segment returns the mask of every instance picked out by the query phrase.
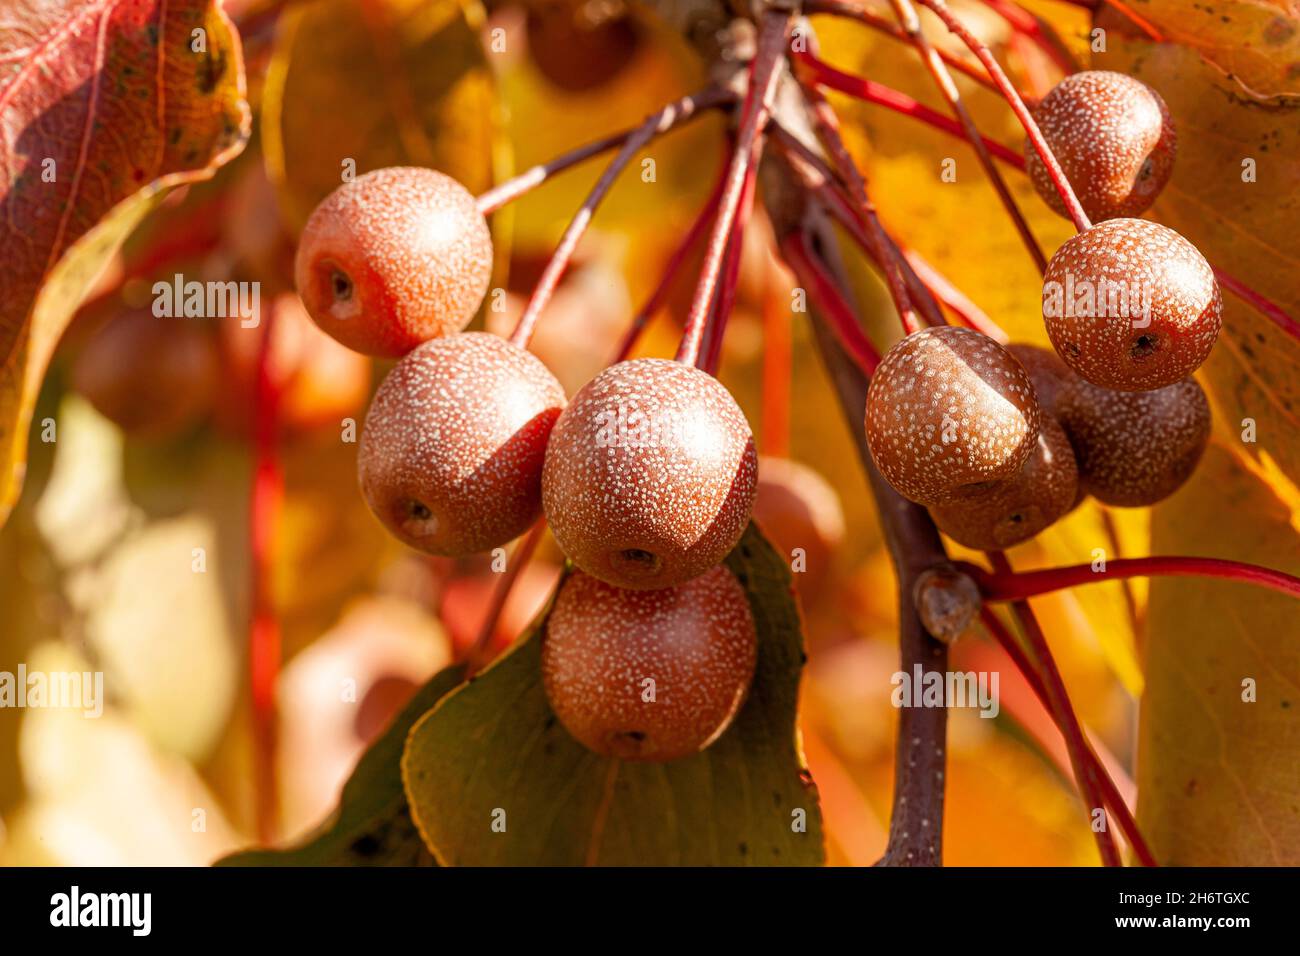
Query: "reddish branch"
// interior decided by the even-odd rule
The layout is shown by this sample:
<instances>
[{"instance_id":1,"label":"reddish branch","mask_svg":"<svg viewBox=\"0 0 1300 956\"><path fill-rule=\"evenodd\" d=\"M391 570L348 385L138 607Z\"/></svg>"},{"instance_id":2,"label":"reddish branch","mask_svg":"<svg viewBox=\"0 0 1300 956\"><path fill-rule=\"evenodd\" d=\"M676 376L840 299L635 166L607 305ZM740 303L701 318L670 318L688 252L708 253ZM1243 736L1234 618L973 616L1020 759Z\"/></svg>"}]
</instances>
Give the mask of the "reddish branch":
<instances>
[{"instance_id":1,"label":"reddish branch","mask_svg":"<svg viewBox=\"0 0 1300 956\"><path fill-rule=\"evenodd\" d=\"M839 287L833 280L810 247L810 239L802 233L792 233L781 241L780 247L783 259L792 270L819 312L823 322L827 323L839 346L864 376L870 376L879 364L880 356L863 331L858 318Z\"/></svg>"},{"instance_id":2,"label":"reddish branch","mask_svg":"<svg viewBox=\"0 0 1300 956\"><path fill-rule=\"evenodd\" d=\"M625 139L619 152L610 163L575 214L546 267L510 339L512 343L524 347L529 341L541 314L550 300L580 241L595 211L619 175L640 149L656 137L699 113L701 101L710 91L705 91L667 105L646 120Z\"/></svg>"},{"instance_id":3,"label":"reddish branch","mask_svg":"<svg viewBox=\"0 0 1300 956\"><path fill-rule=\"evenodd\" d=\"M896 247L889 238L868 195L865 181L841 136L838 119L828 101L812 82L801 82L819 137L829 153L832 167L846 188L859 219L865 227L878 256L891 296L905 332L909 334L923 328L913 306ZM801 62L820 63L810 53L795 54ZM819 77L814 67L813 76Z\"/></svg>"},{"instance_id":4,"label":"reddish branch","mask_svg":"<svg viewBox=\"0 0 1300 956\"><path fill-rule=\"evenodd\" d=\"M1045 272L1047 261L1015 200L996 166L972 116L966 106L946 66L922 31L916 9L910 0L890 0L897 18L916 49L937 87L960 124L966 140L974 150L999 199L1040 272Z\"/></svg>"},{"instance_id":5,"label":"reddish branch","mask_svg":"<svg viewBox=\"0 0 1300 956\"><path fill-rule=\"evenodd\" d=\"M1017 33L1029 39L1040 49L1066 74L1077 72L1081 67L1058 35L1044 24L1041 19L1009 0L984 0L985 5L991 8L1011 26Z\"/></svg>"},{"instance_id":6,"label":"reddish branch","mask_svg":"<svg viewBox=\"0 0 1300 956\"><path fill-rule=\"evenodd\" d=\"M1220 285L1255 308L1272 321L1286 334L1294 340L1300 343L1300 324L1279 306L1232 275L1216 267L1214 272Z\"/></svg>"},{"instance_id":7,"label":"reddish branch","mask_svg":"<svg viewBox=\"0 0 1300 956\"><path fill-rule=\"evenodd\" d=\"M643 128L639 126L614 133L579 147L549 161L535 166L480 195L477 200L478 208L486 215L498 210L546 181L552 176L575 166L599 154L623 145ZM714 87L695 95L692 116L701 111L731 104L736 97L729 89ZM691 117L684 115L678 118L683 121Z\"/></svg>"},{"instance_id":8,"label":"reddish branch","mask_svg":"<svg viewBox=\"0 0 1300 956\"><path fill-rule=\"evenodd\" d=\"M972 34L948 8L943 0L917 0L939 16L949 30L959 37L980 60L1019 120L1036 152L1042 161L1072 220L1079 232L1090 228L1091 224L1069 182L1020 95L985 44Z\"/></svg>"},{"instance_id":9,"label":"reddish branch","mask_svg":"<svg viewBox=\"0 0 1300 956\"><path fill-rule=\"evenodd\" d=\"M761 134L756 139L753 156L748 168L724 265L721 284L717 292L715 306L711 313L699 366L711 374L716 374L721 358L722 342L728 320L734 308L743 256L744 236L750 216L757 184L758 160L761 153L763 138Z\"/></svg>"},{"instance_id":10,"label":"reddish branch","mask_svg":"<svg viewBox=\"0 0 1300 956\"><path fill-rule=\"evenodd\" d=\"M749 80L732 158L695 293L693 298L676 359L687 364L696 364L699 358L701 344L739 206L750 177L750 168L757 161L756 144L770 114L781 73L791 15L785 10L768 10L763 15L757 49L751 64Z\"/></svg>"},{"instance_id":11,"label":"reddish branch","mask_svg":"<svg viewBox=\"0 0 1300 956\"><path fill-rule=\"evenodd\" d=\"M699 242L716 213L725 181L725 166L722 174L718 177L710 195L698 213L695 219L667 261L659 282L629 325L614 357L614 363L624 360L630 355L644 329L667 301L674 281L681 268Z\"/></svg>"},{"instance_id":12,"label":"reddish branch","mask_svg":"<svg viewBox=\"0 0 1300 956\"><path fill-rule=\"evenodd\" d=\"M511 555L506 569L501 572L494 589L492 600L475 640L465 654L466 676L471 677L485 664L492 640L505 605L521 572L528 563L544 533L546 526L544 519L538 521L519 542Z\"/></svg>"},{"instance_id":13,"label":"reddish branch","mask_svg":"<svg viewBox=\"0 0 1300 956\"><path fill-rule=\"evenodd\" d=\"M854 20L903 42L911 42L908 33L890 21L871 12L852 0L816 0L804 5L809 14L830 14ZM981 68L943 50L936 50L937 55L947 65L957 70L984 87L996 91L996 87Z\"/></svg>"},{"instance_id":14,"label":"reddish branch","mask_svg":"<svg viewBox=\"0 0 1300 956\"><path fill-rule=\"evenodd\" d=\"M1010 340L1008 334L999 326L945 276L932 266L914 250L904 249L903 254L906 261L914 269L920 280L958 319L961 324L981 332L1004 344Z\"/></svg>"},{"instance_id":15,"label":"reddish branch","mask_svg":"<svg viewBox=\"0 0 1300 956\"><path fill-rule=\"evenodd\" d=\"M284 490L283 472L279 452L279 388L272 371L273 330L276 320L274 308L264 312L258 349L254 398L254 465L249 514L252 603L248 654L253 730L253 778L256 828L261 842L267 844L275 839L278 827L278 783L276 769L277 731L276 691L281 661L281 634L274 604L272 584L275 532Z\"/></svg>"},{"instance_id":16,"label":"reddish branch","mask_svg":"<svg viewBox=\"0 0 1300 956\"><path fill-rule=\"evenodd\" d=\"M1140 576L1199 576L1254 584L1295 597L1300 597L1300 578L1280 571L1232 560L1203 557L1171 556L1153 556L1144 558L1114 559L1106 562L1104 570L1094 570L1092 565L1086 564L1019 572L996 568L992 572L967 562L957 562L975 581L988 601L1016 600L1088 584Z\"/></svg>"},{"instance_id":17,"label":"reddish branch","mask_svg":"<svg viewBox=\"0 0 1300 956\"><path fill-rule=\"evenodd\" d=\"M795 57L806 69L810 78L818 84L855 98L882 106L958 137L965 139L965 132L959 122L920 103L906 94L880 83L844 72L807 53L795 53ZM1024 158L1013 149L986 137L982 137L983 144L990 154L1018 168L1023 168Z\"/></svg>"},{"instance_id":18,"label":"reddish branch","mask_svg":"<svg viewBox=\"0 0 1300 956\"><path fill-rule=\"evenodd\" d=\"M1083 757L1093 768L1101 787L1106 803L1111 809L1123 834L1140 862L1145 866L1158 865L1119 790L1090 743L1086 743ZM981 610L981 619L989 631L1011 658L1059 729L1065 724L1064 715L1053 711L1053 700L1048 694L1040 672L1000 618L987 606Z\"/></svg>"},{"instance_id":19,"label":"reddish branch","mask_svg":"<svg viewBox=\"0 0 1300 956\"><path fill-rule=\"evenodd\" d=\"M1044 689L1049 701L1049 709L1056 717L1067 746L1075 776L1088 811L1088 819L1104 866L1118 866L1122 863L1107 824L1099 831L1093 826L1092 815L1099 808L1105 815L1105 802L1097 763L1088 761L1089 748L1068 696L1064 683L1037 618L1026 601L1013 601L1012 608L1021 625L1030 653L1037 659ZM987 555L995 568L1004 573L1011 573L1009 564L1002 552L991 552Z\"/></svg>"}]
</instances>

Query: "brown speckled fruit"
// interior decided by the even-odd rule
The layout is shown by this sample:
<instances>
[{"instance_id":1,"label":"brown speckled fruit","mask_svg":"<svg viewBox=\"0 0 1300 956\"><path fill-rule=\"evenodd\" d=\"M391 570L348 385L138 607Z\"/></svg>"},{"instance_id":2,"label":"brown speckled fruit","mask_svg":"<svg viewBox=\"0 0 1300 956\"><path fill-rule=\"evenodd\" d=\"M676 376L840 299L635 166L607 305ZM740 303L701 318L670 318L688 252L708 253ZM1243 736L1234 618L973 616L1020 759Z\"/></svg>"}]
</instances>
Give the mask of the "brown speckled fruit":
<instances>
[{"instance_id":1,"label":"brown speckled fruit","mask_svg":"<svg viewBox=\"0 0 1300 956\"><path fill-rule=\"evenodd\" d=\"M1032 382L1041 411L1048 415L1054 415L1060 392L1066 382L1077 377L1073 371L1061 361L1058 355L1050 349L1023 343L1012 343L1005 346L1008 352L1022 365Z\"/></svg>"},{"instance_id":2,"label":"brown speckled fruit","mask_svg":"<svg viewBox=\"0 0 1300 956\"><path fill-rule=\"evenodd\" d=\"M548 523L562 550L579 568L609 583L624 588L649 589L678 585L717 564L736 544L748 523L755 496L757 458L750 428L735 400L715 378L691 366L661 358L626 361L607 368L578 392L555 426L547 451L543 481L543 501Z\"/></svg>"},{"instance_id":3,"label":"brown speckled fruit","mask_svg":"<svg viewBox=\"0 0 1300 956\"><path fill-rule=\"evenodd\" d=\"M73 386L101 413L128 434L145 439L169 438L196 422L213 403L218 380L217 350L213 338L200 322L184 318L158 317L143 309L115 315L93 335L76 358L72 370Z\"/></svg>"},{"instance_id":4,"label":"brown speckled fruit","mask_svg":"<svg viewBox=\"0 0 1300 956\"><path fill-rule=\"evenodd\" d=\"M1131 507L1151 505L1175 492L1193 472L1207 444L1210 432L1210 410L1204 392L1193 379L1148 392L1117 392L1076 380L1063 391L1058 407L1060 418L1075 449L1082 486L1100 501L1112 505Z\"/></svg>"},{"instance_id":5,"label":"brown speckled fruit","mask_svg":"<svg viewBox=\"0 0 1300 956\"><path fill-rule=\"evenodd\" d=\"M1071 510L1077 501L1078 475L1074 453L1067 435L1052 416L1044 414L1042 420L1036 448L1015 477L999 484L978 498L952 504L931 506L930 512L940 530L963 546L982 550L1000 550L1029 540Z\"/></svg>"},{"instance_id":6,"label":"brown speckled fruit","mask_svg":"<svg viewBox=\"0 0 1300 956\"><path fill-rule=\"evenodd\" d=\"M1036 121L1086 213L1094 222L1119 217L1135 217L1151 206L1171 175L1176 151L1176 134L1165 102L1153 89L1128 75L1108 71L1082 71L1066 77L1046 95L1034 111ZM1039 194L1058 214L1066 215L1065 206L1036 152L1026 139L1026 168Z\"/></svg>"},{"instance_id":7,"label":"brown speckled fruit","mask_svg":"<svg viewBox=\"0 0 1300 956\"><path fill-rule=\"evenodd\" d=\"M552 708L565 728L585 746L601 755L629 760L662 762L689 756L708 746L726 729L743 703L757 664L757 634L746 594L728 568L719 565L678 587L649 591L631 591L614 587L576 570L563 584L548 620L541 653L543 683Z\"/></svg>"},{"instance_id":8,"label":"brown speckled fruit","mask_svg":"<svg viewBox=\"0 0 1300 956\"><path fill-rule=\"evenodd\" d=\"M437 339L418 347L395 365L377 391L367 415L358 453L358 471L362 492L373 512L394 535L413 548L432 554L455 556L486 550L504 544L526 530L539 515L541 474L549 434L564 405L563 389L535 356L496 336L474 332Z\"/></svg>"},{"instance_id":9,"label":"brown speckled fruit","mask_svg":"<svg viewBox=\"0 0 1300 956\"><path fill-rule=\"evenodd\" d=\"M1049 337L1061 358L1087 381L1110 389L1138 391L1160 388L1185 378L1207 359L1221 327L1222 295L1211 268L1195 247L1175 231L1146 220L1118 219L1104 222L1067 240L1052 257L1044 277L1042 310Z\"/></svg>"},{"instance_id":10,"label":"brown speckled fruit","mask_svg":"<svg viewBox=\"0 0 1300 956\"><path fill-rule=\"evenodd\" d=\"M476 313L487 290L494 254L488 226L473 197L459 182L435 170L415 167L391 167L370 172L340 186L316 207L302 232L295 263L295 277L300 297L321 329L355 351L377 356L401 356L422 342L462 330Z\"/></svg>"},{"instance_id":11,"label":"brown speckled fruit","mask_svg":"<svg viewBox=\"0 0 1300 956\"><path fill-rule=\"evenodd\" d=\"M1013 477L1033 451L1039 428L1040 411L1030 379L1018 362L998 342L976 331L953 327L939 327L917 331L892 346L872 378L866 402L865 431L873 458L885 479L905 498L929 505L983 494L993 483Z\"/></svg>"}]
</instances>

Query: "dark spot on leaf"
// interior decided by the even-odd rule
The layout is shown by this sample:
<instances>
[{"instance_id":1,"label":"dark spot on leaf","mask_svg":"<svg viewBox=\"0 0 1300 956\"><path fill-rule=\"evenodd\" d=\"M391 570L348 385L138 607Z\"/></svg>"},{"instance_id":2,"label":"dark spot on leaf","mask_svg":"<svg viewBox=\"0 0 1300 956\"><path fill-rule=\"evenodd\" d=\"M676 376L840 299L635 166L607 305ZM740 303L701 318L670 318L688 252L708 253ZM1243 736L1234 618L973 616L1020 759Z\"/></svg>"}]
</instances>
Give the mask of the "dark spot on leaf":
<instances>
[{"instance_id":1,"label":"dark spot on leaf","mask_svg":"<svg viewBox=\"0 0 1300 956\"><path fill-rule=\"evenodd\" d=\"M743 856L747 855L748 849L747 844L743 841L738 844L738 852Z\"/></svg>"},{"instance_id":2,"label":"dark spot on leaf","mask_svg":"<svg viewBox=\"0 0 1300 956\"><path fill-rule=\"evenodd\" d=\"M168 141L170 145L175 145L179 143L183 134L181 127L175 127L168 133Z\"/></svg>"},{"instance_id":3,"label":"dark spot on leaf","mask_svg":"<svg viewBox=\"0 0 1300 956\"><path fill-rule=\"evenodd\" d=\"M371 834L366 834L354 841L351 845L350 849L355 855L363 857L371 857L378 853L381 848L380 842Z\"/></svg>"}]
</instances>

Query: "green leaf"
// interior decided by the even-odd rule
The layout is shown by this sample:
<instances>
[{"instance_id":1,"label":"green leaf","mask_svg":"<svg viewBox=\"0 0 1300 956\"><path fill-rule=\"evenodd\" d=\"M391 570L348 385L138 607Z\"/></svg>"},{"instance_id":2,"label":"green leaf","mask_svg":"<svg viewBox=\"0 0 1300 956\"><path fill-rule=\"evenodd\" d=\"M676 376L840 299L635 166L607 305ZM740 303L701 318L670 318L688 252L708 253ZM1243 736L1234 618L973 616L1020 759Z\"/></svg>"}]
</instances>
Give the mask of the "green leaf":
<instances>
[{"instance_id":1,"label":"green leaf","mask_svg":"<svg viewBox=\"0 0 1300 956\"><path fill-rule=\"evenodd\" d=\"M443 699L410 733L401 767L415 822L439 863L452 865L817 865L825 860L818 795L798 747L795 726L798 686L804 658L800 621L786 565L752 525L726 563L747 590L760 642L757 673L747 702L731 728L703 753L664 765L629 763L599 757L573 740L551 712L542 687L539 656L546 615L529 635L484 673ZM493 830L504 810L505 832ZM794 821L804 820L806 832L795 832Z\"/></svg>"},{"instance_id":2,"label":"green leaf","mask_svg":"<svg viewBox=\"0 0 1300 956\"><path fill-rule=\"evenodd\" d=\"M399 768L404 743L413 724L463 681L464 668L455 664L439 672L421 688L384 733L361 758L342 791L339 807L325 824L301 846L284 850L253 850L233 855L221 861L219 865L242 866L309 866L426 865L432 862L411 821Z\"/></svg>"}]
</instances>

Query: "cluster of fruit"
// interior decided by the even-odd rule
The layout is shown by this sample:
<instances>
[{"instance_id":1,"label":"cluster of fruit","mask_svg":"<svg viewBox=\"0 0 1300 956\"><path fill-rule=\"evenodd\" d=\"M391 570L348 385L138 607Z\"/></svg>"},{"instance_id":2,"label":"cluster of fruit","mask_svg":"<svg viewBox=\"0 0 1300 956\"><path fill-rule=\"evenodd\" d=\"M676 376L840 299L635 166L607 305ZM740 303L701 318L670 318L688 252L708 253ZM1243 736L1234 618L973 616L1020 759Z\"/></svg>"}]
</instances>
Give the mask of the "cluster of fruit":
<instances>
[{"instance_id":1,"label":"cluster of fruit","mask_svg":"<svg viewBox=\"0 0 1300 956\"><path fill-rule=\"evenodd\" d=\"M1211 268L1192 244L1168 227L1134 217L1150 206L1172 171L1176 138L1165 104L1153 90L1123 74L1088 70L1066 78L1041 101L1035 118L1088 216L1098 223L1061 245L1044 273L1043 316L1055 353L1029 345L1003 346L979 332L951 327L924 329L901 340L885 356L869 388L864 422L872 455L882 474L901 495L928 506L939 528L963 546L1000 550L1031 538L1090 496L1115 506L1146 506L1167 497L1189 477L1209 440L1210 414L1205 394L1189 375L1206 360L1221 328L1221 294ZM1032 148L1026 149L1036 188L1059 213L1065 210L1053 182Z\"/></svg>"},{"instance_id":2,"label":"cluster of fruit","mask_svg":"<svg viewBox=\"0 0 1300 956\"><path fill-rule=\"evenodd\" d=\"M303 303L322 329L357 352L399 358L378 389L366 417L357 458L361 491L376 516L400 541L429 554L457 556L498 548L527 530L544 513L556 541L575 567L563 585L548 621L542 656L544 683L554 711L574 736L596 752L626 759L669 760L698 751L720 735L740 708L756 667L757 639L746 593L721 562L747 527L755 499L757 458L748 422L732 397L710 374L679 362L655 359L627 360L603 370L568 402L555 376L520 343L488 334L463 331L484 300L494 262L490 232L473 196L453 179L430 169L399 167L377 170L340 186L313 211L300 240L294 274Z\"/></svg>"}]
</instances>

